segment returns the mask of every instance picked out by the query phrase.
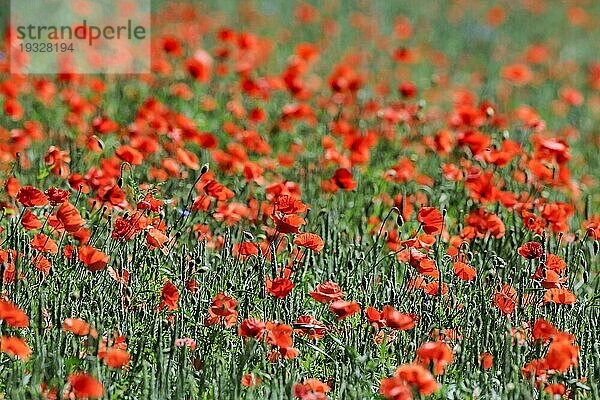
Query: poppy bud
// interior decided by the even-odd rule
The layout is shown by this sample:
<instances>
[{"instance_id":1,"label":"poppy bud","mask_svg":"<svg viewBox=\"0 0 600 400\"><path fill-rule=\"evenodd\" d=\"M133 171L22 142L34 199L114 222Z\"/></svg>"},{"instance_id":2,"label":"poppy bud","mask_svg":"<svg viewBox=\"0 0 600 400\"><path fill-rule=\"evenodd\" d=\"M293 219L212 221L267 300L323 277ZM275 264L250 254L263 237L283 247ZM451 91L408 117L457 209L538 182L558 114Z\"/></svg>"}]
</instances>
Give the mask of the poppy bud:
<instances>
[{"instance_id":1,"label":"poppy bud","mask_svg":"<svg viewBox=\"0 0 600 400\"><path fill-rule=\"evenodd\" d=\"M457 343L453 348L452 351L455 355L457 355L461 353L462 349L460 345L460 344Z\"/></svg>"},{"instance_id":2,"label":"poppy bud","mask_svg":"<svg viewBox=\"0 0 600 400\"><path fill-rule=\"evenodd\" d=\"M403 219L402 215L399 214L396 219L396 224L400 227L402 227L404 223L404 219Z\"/></svg>"},{"instance_id":3,"label":"poppy bud","mask_svg":"<svg viewBox=\"0 0 600 400\"><path fill-rule=\"evenodd\" d=\"M198 272L201 273L205 273L209 272L209 268L206 266L201 266L200 268L199 266Z\"/></svg>"},{"instance_id":4,"label":"poppy bud","mask_svg":"<svg viewBox=\"0 0 600 400\"><path fill-rule=\"evenodd\" d=\"M591 203L591 196L587 195L586 198L584 214L584 218L587 220L589 219Z\"/></svg>"},{"instance_id":5,"label":"poppy bud","mask_svg":"<svg viewBox=\"0 0 600 400\"><path fill-rule=\"evenodd\" d=\"M365 288L365 289L369 287L369 279L366 277L363 278L361 283L363 288Z\"/></svg>"},{"instance_id":6,"label":"poppy bud","mask_svg":"<svg viewBox=\"0 0 600 400\"><path fill-rule=\"evenodd\" d=\"M206 163L201 167L200 174L202 175L206 174L209 170L209 165L210 164Z\"/></svg>"},{"instance_id":7,"label":"poppy bud","mask_svg":"<svg viewBox=\"0 0 600 400\"><path fill-rule=\"evenodd\" d=\"M353 271L354 269L354 264L351 259L350 261L349 259L348 263L348 267L350 271Z\"/></svg>"}]
</instances>

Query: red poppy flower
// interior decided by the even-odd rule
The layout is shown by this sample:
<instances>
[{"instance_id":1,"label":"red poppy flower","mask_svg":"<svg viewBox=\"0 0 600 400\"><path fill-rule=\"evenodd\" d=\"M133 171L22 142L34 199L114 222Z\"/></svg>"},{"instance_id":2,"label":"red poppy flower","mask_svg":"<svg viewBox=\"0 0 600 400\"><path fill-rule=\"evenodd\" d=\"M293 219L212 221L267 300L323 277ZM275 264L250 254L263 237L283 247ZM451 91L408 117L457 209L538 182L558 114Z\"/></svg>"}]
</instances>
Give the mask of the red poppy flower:
<instances>
[{"instance_id":1,"label":"red poppy flower","mask_svg":"<svg viewBox=\"0 0 600 400\"><path fill-rule=\"evenodd\" d=\"M79 260L85 265L87 269L93 272L98 271L102 269L107 265L110 260L110 256L92 246L80 246L77 251Z\"/></svg>"},{"instance_id":2,"label":"red poppy flower","mask_svg":"<svg viewBox=\"0 0 600 400\"><path fill-rule=\"evenodd\" d=\"M289 348L293 345L293 341L292 334L293 331L291 326L286 324L268 322L266 325L266 328L268 332L266 338L266 342L268 345L275 346L282 348Z\"/></svg>"},{"instance_id":3,"label":"red poppy flower","mask_svg":"<svg viewBox=\"0 0 600 400\"><path fill-rule=\"evenodd\" d=\"M573 344L574 338L572 335L564 333L557 333L551 343L545 358L548 368L564 373L572 366L577 366L578 364L579 347Z\"/></svg>"},{"instance_id":4,"label":"red poppy flower","mask_svg":"<svg viewBox=\"0 0 600 400\"><path fill-rule=\"evenodd\" d=\"M169 237L160 230L156 228L152 227L153 228L148 229L146 235L146 242L149 248L152 249L157 248L161 250L164 254L168 254L168 248L165 244L169 242Z\"/></svg>"},{"instance_id":5,"label":"red poppy flower","mask_svg":"<svg viewBox=\"0 0 600 400\"><path fill-rule=\"evenodd\" d=\"M538 378L545 375L548 368L547 363L545 359L534 359L525 365L521 370L522 374L528 379L531 379L532 375Z\"/></svg>"},{"instance_id":6,"label":"red poppy flower","mask_svg":"<svg viewBox=\"0 0 600 400\"><path fill-rule=\"evenodd\" d=\"M417 356L421 365L427 367L432 361L434 366L434 373L439 374L443 373L444 368L453 361L453 353L446 343L438 341L434 342L428 342L421 345L416 351Z\"/></svg>"},{"instance_id":7,"label":"red poppy flower","mask_svg":"<svg viewBox=\"0 0 600 400\"><path fill-rule=\"evenodd\" d=\"M512 286L508 285L504 285L501 289L494 294L493 301L494 305L505 315L513 313L516 305L517 297L517 292Z\"/></svg>"},{"instance_id":8,"label":"red poppy flower","mask_svg":"<svg viewBox=\"0 0 600 400\"><path fill-rule=\"evenodd\" d=\"M567 265L565 261L560 257L556 255L552 254L547 254L546 262L546 266L548 269L553 271L557 273L557 274L561 274L565 272Z\"/></svg>"},{"instance_id":9,"label":"red poppy flower","mask_svg":"<svg viewBox=\"0 0 600 400\"><path fill-rule=\"evenodd\" d=\"M431 277L435 279L439 279L439 271L436 265L434 260L427 258L422 258L418 263L417 267L417 271L422 275ZM423 254L413 248L410 254L411 258L413 258L415 254L420 253L418 254Z\"/></svg>"},{"instance_id":10,"label":"red poppy flower","mask_svg":"<svg viewBox=\"0 0 600 400\"><path fill-rule=\"evenodd\" d=\"M4 113L9 116L15 121L21 120L23 116L23 108L21 104L17 99L13 98L7 98L4 102Z\"/></svg>"},{"instance_id":11,"label":"red poppy flower","mask_svg":"<svg viewBox=\"0 0 600 400\"><path fill-rule=\"evenodd\" d=\"M53 174L65 178L69 176L69 164L71 160L69 155L69 151L61 151L59 147L55 146L50 146L47 151L44 157L44 160L49 167L50 167Z\"/></svg>"},{"instance_id":12,"label":"red poppy flower","mask_svg":"<svg viewBox=\"0 0 600 400\"><path fill-rule=\"evenodd\" d=\"M120 283L126 286L129 284L130 274L128 270L124 268L123 267L121 275L113 268L108 266L107 271L108 273L115 281Z\"/></svg>"},{"instance_id":13,"label":"red poppy flower","mask_svg":"<svg viewBox=\"0 0 600 400\"><path fill-rule=\"evenodd\" d=\"M34 235L34 237L30 243L31 247L43 253L56 254L58 253L58 247L57 243L53 239L42 233Z\"/></svg>"},{"instance_id":14,"label":"red poppy flower","mask_svg":"<svg viewBox=\"0 0 600 400\"><path fill-rule=\"evenodd\" d=\"M179 292L177 288L174 284L170 282L166 282L161 290L161 301L159 305L159 310L166 306L169 311L177 310L178 308Z\"/></svg>"},{"instance_id":15,"label":"red poppy flower","mask_svg":"<svg viewBox=\"0 0 600 400\"><path fill-rule=\"evenodd\" d=\"M417 218L422 225L424 231L428 234L433 235L439 235L442 231L442 227L444 222L443 217L441 212L434 207L422 207L419 211Z\"/></svg>"},{"instance_id":16,"label":"red poppy flower","mask_svg":"<svg viewBox=\"0 0 600 400\"><path fill-rule=\"evenodd\" d=\"M11 176L7 180L5 184L5 189L8 195L12 198L16 198L16 197L18 193L21 188L21 186L17 179Z\"/></svg>"},{"instance_id":17,"label":"red poppy flower","mask_svg":"<svg viewBox=\"0 0 600 400\"><path fill-rule=\"evenodd\" d=\"M479 355L479 361L482 366L486 370L490 369L493 365L493 357L490 353L486 352L484 352Z\"/></svg>"},{"instance_id":18,"label":"red poppy flower","mask_svg":"<svg viewBox=\"0 0 600 400\"><path fill-rule=\"evenodd\" d=\"M544 341L549 341L552 337L558 333L557 328L547 321L539 317L535 322L533 327L532 332L534 339L538 340L540 339Z\"/></svg>"},{"instance_id":19,"label":"red poppy flower","mask_svg":"<svg viewBox=\"0 0 600 400\"><path fill-rule=\"evenodd\" d=\"M267 276L265 277L266 287L266 291L273 296L282 299L286 297L290 293L294 287L294 284L287 278L276 277L273 281Z\"/></svg>"},{"instance_id":20,"label":"red poppy flower","mask_svg":"<svg viewBox=\"0 0 600 400\"><path fill-rule=\"evenodd\" d=\"M17 201L19 201L23 206L28 207L32 207L43 206L48 203L48 198L43 192L36 188L31 186L25 186L21 187L16 196Z\"/></svg>"},{"instance_id":21,"label":"red poppy flower","mask_svg":"<svg viewBox=\"0 0 600 400\"><path fill-rule=\"evenodd\" d=\"M550 394L554 398L558 397L562 397L566 392L566 386L560 383L552 383L545 387L544 390L545 392Z\"/></svg>"},{"instance_id":22,"label":"red poppy flower","mask_svg":"<svg viewBox=\"0 0 600 400\"><path fill-rule=\"evenodd\" d=\"M555 271L548 269L545 271L541 264L536 270L532 278L533 279L541 283L542 286L547 289L556 288L560 288L567 280L567 278L561 278Z\"/></svg>"},{"instance_id":23,"label":"red poppy flower","mask_svg":"<svg viewBox=\"0 0 600 400\"><path fill-rule=\"evenodd\" d=\"M138 203L136 207L139 210L149 210L155 213L159 213L161 208L164 204L165 203L161 200L156 199L151 195L153 194L148 193L141 202Z\"/></svg>"},{"instance_id":24,"label":"red poppy flower","mask_svg":"<svg viewBox=\"0 0 600 400\"><path fill-rule=\"evenodd\" d=\"M204 323L206 326L215 325L223 321L224 321L227 327L235 325L237 319L238 313L236 309L238 304L235 299L220 292L215 297L209 310L209 317L205 319Z\"/></svg>"},{"instance_id":25,"label":"red poppy flower","mask_svg":"<svg viewBox=\"0 0 600 400\"><path fill-rule=\"evenodd\" d=\"M541 257L543 254L543 248L541 244L537 242L527 242L518 248L518 254L528 259L535 259Z\"/></svg>"},{"instance_id":26,"label":"red poppy flower","mask_svg":"<svg viewBox=\"0 0 600 400\"><path fill-rule=\"evenodd\" d=\"M454 271L457 276L461 279L467 281L473 280L476 276L477 275L475 269L465 263L459 261L454 263Z\"/></svg>"},{"instance_id":27,"label":"red poppy flower","mask_svg":"<svg viewBox=\"0 0 600 400\"><path fill-rule=\"evenodd\" d=\"M43 273L47 276L49 273L51 268L51 264L49 260L43 256L41 255L37 255L39 256L32 257L32 263L36 269Z\"/></svg>"},{"instance_id":28,"label":"red poppy flower","mask_svg":"<svg viewBox=\"0 0 600 400\"><path fill-rule=\"evenodd\" d=\"M177 159L182 165L193 170L198 170L200 167L199 160L197 156L191 152L183 148L178 148L176 151L176 155Z\"/></svg>"},{"instance_id":29,"label":"red poppy flower","mask_svg":"<svg viewBox=\"0 0 600 400\"><path fill-rule=\"evenodd\" d=\"M215 180L209 180L203 187L203 189L207 195L211 196L219 201L226 201L234 196L234 192L229 189Z\"/></svg>"},{"instance_id":30,"label":"red poppy flower","mask_svg":"<svg viewBox=\"0 0 600 400\"><path fill-rule=\"evenodd\" d=\"M324 394L331 391L331 388L326 384L316 379L311 378L306 380L302 383L296 383L293 388L294 397L304 400L326 400L328 396Z\"/></svg>"},{"instance_id":31,"label":"red poppy flower","mask_svg":"<svg viewBox=\"0 0 600 400\"><path fill-rule=\"evenodd\" d=\"M243 337L252 337L259 340L262 336L266 328L266 324L262 321L258 319L254 318L244 319L240 325L238 329L238 334Z\"/></svg>"},{"instance_id":32,"label":"red poppy flower","mask_svg":"<svg viewBox=\"0 0 600 400\"><path fill-rule=\"evenodd\" d=\"M122 160L127 162L132 165L141 165L144 158L142 153L136 149L128 145L122 145L115 151L115 155Z\"/></svg>"},{"instance_id":33,"label":"red poppy flower","mask_svg":"<svg viewBox=\"0 0 600 400\"><path fill-rule=\"evenodd\" d=\"M344 168L340 168L335 171L334 175L331 179L331 182L336 186L341 189L348 190L352 190L356 188L357 184L353 177L352 173L348 169Z\"/></svg>"},{"instance_id":34,"label":"red poppy flower","mask_svg":"<svg viewBox=\"0 0 600 400\"><path fill-rule=\"evenodd\" d=\"M323 249L324 243L320 236L316 234L310 233L302 233L296 235L294 239L294 244L299 246L308 248L318 253Z\"/></svg>"},{"instance_id":35,"label":"red poppy flower","mask_svg":"<svg viewBox=\"0 0 600 400\"><path fill-rule=\"evenodd\" d=\"M326 328L323 323L308 315L304 315L299 317L298 317L294 324L294 332L301 336L305 336L312 340L316 340L321 339L325 336Z\"/></svg>"},{"instance_id":36,"label":"red poppy flower","mask_svg":"<svg viewBox=\"0 0 600 400\"><path fill-rule=\"evenodd\" d=\"M406 364L399 367L396 371L395 375L404 380L416 388L419 393L425 396L427 396L433 393L438 389L438 385L433 376L427 369L417 364Z\"/></svg>"},{"instance_id":37,"label":"red poppy flower","mask_svg":"<svg viewBox=\"0 0 600 400\"><path fill-rule=\"evenodd\" d=\"M207 83L210 80L213 60L209 53L201 49L197 49L193 56L185 61L185 67L189 74L196 80L203 83Z\"/></svg>"},{"instance_id":38,"label":"red poppy flower","mask_svg":"<svg viewBox=\"0 0 600 400\"><path fill-rule=\"evenodd\" d=\"M55 187L51 187L44 192L48 198L51 206L55 206L64 202L68 200L71 194L71 192L67 190L61 189Z\"/></svg>"},{"instance_id":39,"label":"red poppy flower","mask_svg":"<svg viewBox=\"0 0 600 400\"><path fill-rule=\"evenodd\" d=\"M202 195L195 198L191 209L193 211L208 211L210 208L212 200L209 196L203 195Z\"/></svg>"},{"instance_id":40,"label":"red poppy flower","mask_svg":"<svg viewBox=\"0 0 600 400\"><path fill-rule=\"evenodd\" d=\"M81 174L73 173L68 179L69 184L70 186L73 190L77 191L81 190L82 193L86 194L90 192L90 188L85 178L80 175Z\"/></svg>"},{"instance_id":41,"label":"red poppy flower","mask_svg":"<svg viewBox=\"0 0 600 400\"><path fill-rule=\"evenodd\" d=\"M99 189L97 194L97 198L102 202L107 202L111 205L117 207L125 208L128 204L126 200L126 196L119 186L115 185L111 186L104 186Z\"/></svg>"},{"instance_id":42,"label":"red poppy flower","mask_svg":"<svg viewBox=\"0 0 600 400\"><path fill-rule=\"evenodd\" d=\"M275 222L277 231L284 234L291 233L299 233L299 227L307 222L303 218L299 216L294 214L290 215L286 215L278 213L276 213L271 216Z\"/></svg>"},{"instance_id":43,"label":"red poppy flower","mask_svg":"<svg viewBox=\"0 0 600 400\"><path fill-rule=\"evenodd\" d=\"M120 217L115 220L114 228L111 236L115 239L120 240L130 240L149 226L149 219L143 216L142 211L137 211L133 213L125 218Z\"/></svg>"},{"instance_id":44,"label":"red poppy flower","mask_svg":"<svg viewBox=\"0 0 600 400\"><path fill-rule=\"evenodd\" d=\"M380 392L386 399L393 400L413 400L413 393L412 389L403 379L395 377L391 378L385 378L381 379L380 386Z\"/></svg>"},{"instance_id":45,"label":"red poppy flower","mask_svg":"<svg viewBox=\"0 0 600 400\"><path fill-rule=\"evenodd\" d=\"M429 283L423 288L424 292L432 296L436 296L443 295L447 294L448 290L448 288L447 284L443 283L440 285L439 281L434 281Z\"/></svg>"},{"instance_id":46,"label":"red poppy flower","mask_svg":"<svg viewBox=\"0 0 600 400\"><path fill-rule=\"evenodd\" d=\"M91 328L89 324L85 320L78 318L68 318L63 321L62 327L63 331L69 331L78 336L86 336L89 334L94 337L96 337L97 333L95 329Z\"/></svg>"},{"instance_id":47,"label":"red poppy flower","mask_svg":"<svg viewBox=\"0 0 600 400\"><path fill-rule=\"evenodd\" d=\"M435 392L439 387L432 374L427 369L420 365L416 364L406 364L399 367L392 378L385 378L381 380L380 391L382 395L388 399L395 400L409 400L413 398L412 386L422 395L427 396Z\"/></svg>"},{"instance_id":48,"label":"red poppy flower","mask_svg":"<svg viewBox=\"0 0 600 400\"><path fill-rule=\"evenodd\" d=\"M328 281L318 284L313 292L309 292L309 295L315 300L320 303L328 303L337 300L342 299L345 295L345 293L341 291L341 289L338 284L330 281Z\"/></svg>"},{"instance_id":49,"label":"red poppy flower","mask_svg":"<svg viewBox=\"0 0 600 400\"><path fill-rule=\"evenodd\" d=\"M382 312L379 311L373 307L368 307L365 309L365 313L366 317L370 324L375 324L378 328L382 328L386 325L386 321L383 318Z\"/></svg>"},{"instance_id":50,"label":"red poppy flower","mask_svg":"<svg viewBox=\"0 0 600 400\"><path fill-rule=\"evenodd\" d=\"M336 314L338 322L351 316L360 311L360 307L358 303L354 302L350 302L342 300L337 300L331 303L329 307L330 311Z\"/></svg>"},{"instance_id":51,"label":"red poppy flower","mask_svg":"<svg viewBox=\"0 0 600 400\"><path fill-rule=\"evenodd\" d=\"M255 244L250 242L242 242L240 243L236 243L233 248L233 251L234 255L240 255L244 257L256 256L259 254L259 250L258 245Z\"/></svg>"},{"instance_id":52,"label":"red poppy flower","mask_svg":"<svg viewBox=\"0 0 600 400\"><path fill-rule=\"evenodd\" d=\"M3 335L0 339L0 352L15 356L24 361L27 361L32 352L31 348L26 344L25 340L14 336L8 337Z\"/></svg>"},{"instance_id":53,"label":"red poppy flower","mask_svg":"<svg viewBox=\"0 0 600 400\"><path fill-rule=\"evenodd\" d=\"M274 206L274 211L278 211L285 214L291 214L302 213L307 211L307 206L300 201L288 195L280 195L275 199Z\"/></svg>"},{"instance_id":54,"label":"red poppy flower","mask_svg":"<svg viewBox=\"0 0 600 400\"><path fill-rule=\"evenodd\" d=\"M42 223L31 210L27 210L23 215L21 219L21 224L24 228L28 230L41 229L43 225L42 224Z\"/></svg>"},{"instance_id":55,"label":"red poppy flower","mask_svg":"<svg viewBox=\"0 0 600 400\"><path fill-rule=\"evenodd\" d=\"M104 389L101 383L94 377L86 373L81 372L73 374L68 377L68 382L70 386L71 391L75 397L80 399L87 398L98 398L104 396Z\"/></svg>"},{"instance_id":56,"label":"red poppy flower","mask_svg":"<svg viewBox=\"0 0 600 400\"><path fill-rule=\"evenodd\" d=\"M527 65L523 64L514 64L503 67L501 73L502 77L516 86L522 86L528 84L533 78L533 73Z\"/></svg>"},{"instance_id":57,"label":"red poppy flower","mask_svg":"<svg viewBox=\"0 0 600 400\"><path fill-rule=\"evenodd\" d=\"M254 374L245 374L242 378L242 385L246 387L254 387L259 385L262 383L262 379Z\"/></svg>"},{"instance_id":58,"label":"red poppy flower","mask_svg":"<svg viewBox=\"0 0 600 400\"><path fill-rule=\"evenodd\" d=\"M415 321L413 316L408 314L404 314L396 310L390 306L384 306L382 312L382 318L387 326L393 329L402 330L408 330L413 329L415 325Z\"/></svg>"},{"instance_id":59,"label":"red poppy flower","mask_svg":"<svg viewBox=\"0 0 600 400\"><path fill-rule=\"evenodd\" d=\"M543 303L568 304L572 304L576 303L577 299L575 295L569 290L565 288L551 288L553 289L548 289L544 295L543 299Z\"/></svg>"},{"instance_id":60,"label":"red poppy flower","mask_svg":"<svg viewBox=\"0 0 600 400\"><path fill-rule=\"evenodd\" d=\"M104 363L111 368L120 369L127 365L131 358L130 354L125 350L113 347L107 350L104 356Z\"/></svg>"},{"instance_id":61,"label":"red poppy flower","mask_svg":"<svg viewBox=\"0 0 600 400\"><path fill-rule=\"evenodd\" d=\"M77 208L69 202L65 201L61 205L56 213L56 218L62 223L65 230L70 233L73 233L77 231L85 224L85 220L81 216Z\"/></svg>"},{"instance_id":62,"label":"red poppy flower","mask_svg":"<svg viewBox=\"0 0 600 400\"><path fill-rule=\"evenodd\" d=\"M25 312L23 311L10 301L0 299L0 320L4 321L8 325L14 328L25 328L29 326L29 319Z\"/></svg>"}]
</instances>

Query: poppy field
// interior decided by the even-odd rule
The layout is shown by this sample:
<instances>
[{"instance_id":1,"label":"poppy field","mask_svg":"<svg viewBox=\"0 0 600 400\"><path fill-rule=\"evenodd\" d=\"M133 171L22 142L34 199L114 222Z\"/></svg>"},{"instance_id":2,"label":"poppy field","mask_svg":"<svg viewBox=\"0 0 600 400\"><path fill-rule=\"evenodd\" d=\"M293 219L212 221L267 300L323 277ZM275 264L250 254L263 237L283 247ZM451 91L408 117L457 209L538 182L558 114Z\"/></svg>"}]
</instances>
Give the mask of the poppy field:
<instances>
[{"instance_id":1,"label":"poppy field","mask_svg":"<svg viewBox=\"0 0 600 400\"><path fill-rule=\"evenodd\" d=\"M153 1L150 73L133 75L30 75L9 73L10 29L1 43L0 76L0 399L391 399L600 399L600 3L591 0L317 1Z\"/></svg>"}]
</instances>

